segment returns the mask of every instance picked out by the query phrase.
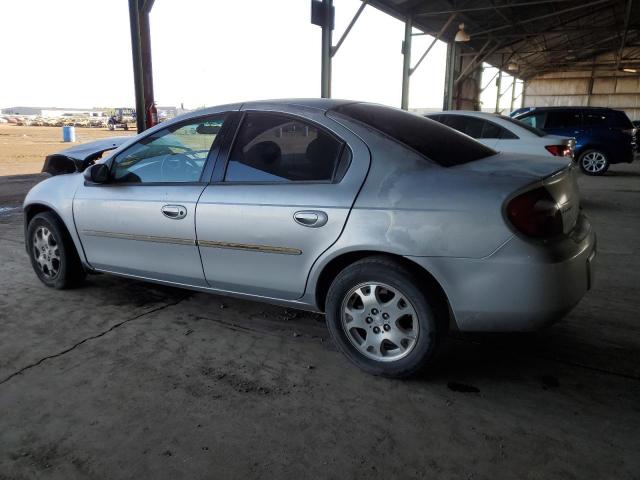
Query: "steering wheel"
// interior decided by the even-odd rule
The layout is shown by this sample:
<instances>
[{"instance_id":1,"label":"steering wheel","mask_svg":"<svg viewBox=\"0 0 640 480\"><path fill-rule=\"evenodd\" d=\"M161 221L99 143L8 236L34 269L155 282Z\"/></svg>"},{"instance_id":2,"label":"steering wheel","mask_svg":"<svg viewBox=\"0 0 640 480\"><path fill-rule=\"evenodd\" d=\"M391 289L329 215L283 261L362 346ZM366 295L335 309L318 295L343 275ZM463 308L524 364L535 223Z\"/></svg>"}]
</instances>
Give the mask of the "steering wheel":
<instances>
[{"instance_id":1,"label":"steering wheel","mask_svg":"<svg viewBox=\"0 0 640 480\"><path fill-rule=\"evenodd\" d=\"M173 179L177 178L186 179L193 179L193 181L198 181L201 171L201 169L193 159L186 153L166 155L162 160L160 169L161 177L164 181L165 177Z\"/></svg>"}]
</instances>

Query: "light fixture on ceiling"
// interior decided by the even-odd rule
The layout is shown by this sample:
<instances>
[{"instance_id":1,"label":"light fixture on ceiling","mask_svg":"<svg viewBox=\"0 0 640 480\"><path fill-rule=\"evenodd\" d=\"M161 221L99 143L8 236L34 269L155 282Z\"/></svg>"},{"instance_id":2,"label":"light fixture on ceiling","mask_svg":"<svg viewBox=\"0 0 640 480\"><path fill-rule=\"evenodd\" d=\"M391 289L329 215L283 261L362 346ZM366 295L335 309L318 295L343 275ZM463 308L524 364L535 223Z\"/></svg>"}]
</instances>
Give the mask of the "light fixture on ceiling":
<instances>
[{"instance_id":1,"label":"light fixture on ceiling","mask_svg":"<svg viewBox=\"0 0 640 480\"><path fill-rule=\"evenodd\" d=\"M624 68L622 69L624 72L631 73L637 73L638 71L637 69L631 68Z\"/></svg>"},{"instance_id":2,"label":"light fixture on ceiling","mask_svg":"<svg viewBox=\"0 0 640 480\"><path fill-rule=\"evenodd\" d=\"M464 27L464 23L460 23L459 26L459 30L456 34L454 38L455 42L467 42L471 39L470 35L466 32Z\"/></svg>"},{"instance_id":3,"label":"light fixture on ceiling","mask_svg":"<svg viewBox=\"0 0 640 480\"><path fill-rule=\"evenodd\" d=\"M510 71L516 72L519 68L517 63L513 62L509 62L507 66L507 70Z\"/></svg>"}]
</instances>

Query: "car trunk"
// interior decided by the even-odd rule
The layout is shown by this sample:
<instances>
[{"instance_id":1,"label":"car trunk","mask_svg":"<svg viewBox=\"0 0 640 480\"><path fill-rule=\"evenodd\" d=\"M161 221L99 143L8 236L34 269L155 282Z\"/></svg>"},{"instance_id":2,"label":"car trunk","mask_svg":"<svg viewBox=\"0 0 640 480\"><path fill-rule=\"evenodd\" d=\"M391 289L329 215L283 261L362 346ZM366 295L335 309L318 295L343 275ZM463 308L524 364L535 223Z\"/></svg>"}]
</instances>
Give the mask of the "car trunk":
<instances>
[{"instance_id":1,"label":"car trunk","mask_svg":"<svg viewBox=\"0 0 640 480\"><path fill-rule=\"evenodd\" d=\"M575 171L568 158L551 156L547 157L539 156L501 153L452 168L488 176L489 183L492 178L499 177L503 181L505 176L510 178L511 182L502 182L509 191L506 198L511 198L517 194L542 187L549 192L562 216L564 234L571 232L575 226L579 215L580 199Z\"/></svg>"}]
</instances>

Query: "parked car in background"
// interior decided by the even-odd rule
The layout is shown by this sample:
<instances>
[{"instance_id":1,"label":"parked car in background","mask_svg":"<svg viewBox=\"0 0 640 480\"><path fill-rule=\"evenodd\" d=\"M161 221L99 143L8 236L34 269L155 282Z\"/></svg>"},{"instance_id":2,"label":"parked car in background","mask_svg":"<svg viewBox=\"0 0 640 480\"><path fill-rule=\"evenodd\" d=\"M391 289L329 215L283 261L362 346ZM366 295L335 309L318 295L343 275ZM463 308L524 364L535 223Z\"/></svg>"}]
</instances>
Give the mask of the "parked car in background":
<instances>
[{"instance_id":1,"label":"parked car in background","mask_svg":"<svg viewBox=\"0 0 640 480\"><path fill-rule=\"evenodd\" d=\"M582 211L575 176L567 158L499 153L450 128L420 116L381 105L324 99L253 102L209 108L169 120L119 144L104 140L56 155L55 175L32 188L24 202L26 248L37 276L46 286L61 289L79 284L88 272L102 272L206 292L224 294L326 313L327 327L340 350L356 365L371 373L393 377L409 376L432 360L449 327L464 331L531 331L550 324L571 310L591 286L596 236Z\"/></svg>"},{"instance_id":2,"label":"parked car in background","mask_svg":"<svg viewBox=\"0 0 640 480\"><path fill-rule=\"evenodd\" d=\"M447 111L425 115L426 117L435 120L470 136L487 146L499 151L505 152L544 155L563 156L573 158L575 142L573 138L553 135L509 117L492 113L473 111Z\"/></svg>"},{"instance_id":3,"label":"parked car in background","mask_svg":"<svg viewBox=\"0 0 640 480\"><path fill-rule=\"evenodd\" d=\"M531 126L553 134L571 136L576 137L576 150L575 154L577 162L584 173L590 175L602 175L607 171L611 164L622 163L631 163L638 154L637 137L637 130L624 112L608 108L590 107L536 107L519 109L513 112L511 116Z\"/></svg>"},{"instance_id":4,"label":"parked car in background","mask_svg":"<svg viewBox=\"0 0 640 480\"><path fill-rule=\"evenodd\" d=\"M635 120L633 121L632 122L633 126L637 129L638 128L640 128L640 120Z\"/></svg>"}]
</instances>

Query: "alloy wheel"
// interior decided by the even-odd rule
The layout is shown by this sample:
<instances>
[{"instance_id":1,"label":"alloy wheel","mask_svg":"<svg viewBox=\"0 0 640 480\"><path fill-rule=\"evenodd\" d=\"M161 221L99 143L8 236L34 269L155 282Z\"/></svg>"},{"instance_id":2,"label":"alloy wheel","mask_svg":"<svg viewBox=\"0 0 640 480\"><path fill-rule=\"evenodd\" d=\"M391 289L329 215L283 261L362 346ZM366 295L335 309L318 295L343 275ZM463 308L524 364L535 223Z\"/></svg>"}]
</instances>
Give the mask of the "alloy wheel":
<instances>
[{"instance_id":1,"label":"alloy wheel","mask_svg":"<svg viewBox=\"0 0 640 480\"><path fill-rule=\"evenodd\" d=\"M341 311L341 321L343 329L352 345L363 355L377 361L396 361L408 355L414 349L419 333L419 322L415 309L405 294L398 289L382 283L365 283L356 286L349 291L343 300Z\"/></svg>"},{"instance_id":2,"label":"alloy wheel","mask_svg":"<svg viewBox=\"0 0 640 480\"><path fill-rule=\"evenodd\" d=\"M592 151L583 156L582 160L582 165L585 171L592 173L598 173L602 171L606 167L607 161L605 156L601 153L597 151Z\"/></svg>"},{"instance_id":3,"label":"alloy wheel","mask_svg":"<svg viewBox=\"0 0 640 480\"><path fill-rule=\"evenodd\" d=\"M39 226L34 234L32 247L34 259L39 269L45 277L52 279L56 277L60 270L61 262L59 246L55 237L51 231L45 226Z\"/></svg>"}]
</instances>

